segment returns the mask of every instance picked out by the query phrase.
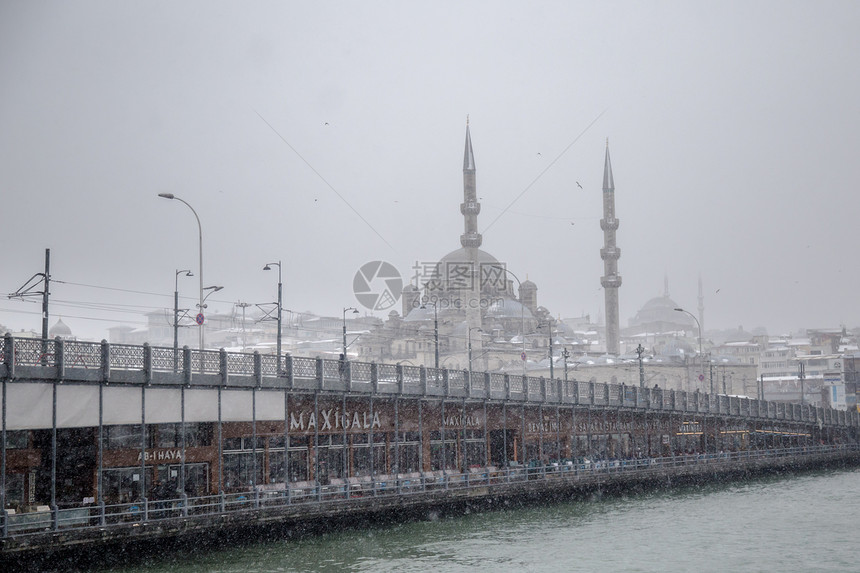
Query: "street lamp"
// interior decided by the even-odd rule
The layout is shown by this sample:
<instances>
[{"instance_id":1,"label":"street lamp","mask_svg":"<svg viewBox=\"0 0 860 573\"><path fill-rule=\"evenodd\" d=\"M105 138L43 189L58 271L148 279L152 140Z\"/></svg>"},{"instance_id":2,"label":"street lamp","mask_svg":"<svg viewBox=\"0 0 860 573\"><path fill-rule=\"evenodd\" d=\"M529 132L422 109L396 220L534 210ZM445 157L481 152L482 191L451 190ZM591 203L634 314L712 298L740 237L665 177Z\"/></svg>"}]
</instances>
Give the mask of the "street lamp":
<instances>
[{"instance_id":1,"label":"street lamp","mask_svg":"<svg viewBox=\"0 0 860 573\"><path fill-rule=\"evenodd\" d=\"M347 338L346 317L346 313L351 310L355 314L359 314L359 312L356 308L352 307L348 307L343 309L343 360L346 361L347 359Z\"/></svg>"},{"instance_id":2,"label":"street lamp","mask_svg":"<svg viewBox=\"0 0 860 573\"><path fill-rule=\"evenodd\" d=\"M549 332L549 357L550 375L550 379L554 379L554 362L553 339L553 330L551 322L548 319L547 324ZM541 328L540 324L537 328Z\"/></svg>"},{"instance_id":3,"label":"street lamp","mask_svg":"<svg viewBox=\"0 0 860 573\"><path fill-rule=\"evenodd\" d=\"M439 350L438 327L438 321L437 306L435 301L428 303L433 305L434 311L434 332L435 354L435 367L438 371L439 367ZM420 309L426 309L426 303L421 305Z\"/></svg>"},{"instance_id":4,"label":"street lamp","mask_svg":"<svg viewBox=\"0 0 860 573\"><path fill-rule=\"evenodd\" d=\"M178 278L180 274L185 273L185 276L193 276L193 273L189 270L176 270L175 280L174 303L174 342L173 346L174 352L174 371L176 371L177 364L178 342L178 319L179 310L178 306L179 302L178 291Z\"/></svg>"},{"instance_id":5,"label":"street lamp","mask_svg":"<svg viewBox=\"0 0 860 573\"><path fill-rule=\"evenodd\" d=\"M484 331L479 327L470 327L468 330L468 357L469 371L472 372L472 350L471 333L474 329L480 332Z\"/></svg>"},{"instance_id":6,"label":"street lamp","mask_svg":"<svg viewBox=\"0 0 860 573\"><path fill-rule=\"evenodd\" d=\"M277 311L277 347L276 345L277 363L276 371L280 376L281 368L281 362L280 362L282 346L282 288L281 261L268 263L262 269L266 271L271 270L271 265L277 265L278 269L278 288Z\"/></svg>"},{"instance_id":7,"label":"street lamp","mask_svg":"<svg viewBox=\"0 0 860 573\"><path fill-rule=\"evenodd\" d=\"M645 386L644 369L642 356L645 351L640 342L635 350L637 354L638 358L639 368L640 388L644 388Z\"/></svg>"},{"instance_id":8,"label":"street lamp","mask_svg":"<svg viewBox=\"0 0 860 573\"><path fill-rule=\"evenodd\" d=\"M225 287L221 286L216 286L212 286L204 287L202 291L209 291L203 298L200 307L200 313L203 313L207 306L206 301L212 294L221 290ZM200 324L201 332L200 336L201 340L201 350L203 349L204 339L203 335L204 329L204 325ZM201 356L201 369L203 364L203 360Z\"/></svg>"},{"instance_id":9,"label":"street lamp","mask_svg":"<svg viewBox=\"0 0 860 573\"><path fill-rule=\"evenodd\" d=\"M676 308L673 310L684 313L688 315L693 318L697 325L698 329L698 333L699 351L700 361L702 365L702 376L704 376L704 360L702 350L702 335L701 326L699 320L692 313L681 308ZM713 388L711 388L711 393L713 393Z\"/></svg>"},{"instance_id":10,"label":"street lamp","mask_svg":"<svg viewBox=\"0 0 860 573\"><path fill-rule=\"evenodd\" d=\"M199 237L199 296L198 311L202 316L203 310L204 297L203 293L204 289L203 284L203 250L202 227L198 214L191 205L184 200L171 193L159 193L158 196L167 199L179 201L187 206L191 210L194 215L198 225ZM200 327L199 334L199 350L202 352L204 348L204 344L203 321L197 321Z\"/></svg>"},{"instance_id":11,"label":"street lamp","mask_svg":"<svg viewBox=\"0 0 860 573\"><path fill-rule=\"evenodd\" d=\"M568 381L568 359L570 356L570 354L566 347L563 347L562 356L564 360L564 380L566 384Z\"/></svg>"}]
</instances>

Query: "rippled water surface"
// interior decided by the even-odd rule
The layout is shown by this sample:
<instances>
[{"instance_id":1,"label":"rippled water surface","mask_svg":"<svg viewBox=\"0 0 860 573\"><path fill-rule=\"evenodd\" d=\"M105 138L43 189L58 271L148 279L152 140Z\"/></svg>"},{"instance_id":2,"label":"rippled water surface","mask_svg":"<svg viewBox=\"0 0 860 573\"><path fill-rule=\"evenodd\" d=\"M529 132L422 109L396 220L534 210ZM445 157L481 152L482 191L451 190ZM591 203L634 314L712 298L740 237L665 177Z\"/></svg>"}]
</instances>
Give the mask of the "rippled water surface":
<instances>
[{"instance_id":1,"label":"rippled water surface","mask_svg":"<svg viewBox=\"0 0 860 573\"><path fill-rule=\"evenodd\" d=\"M496 571L860 571L860 556L856 551L857 501L860 497L860 470L823 472L740 483L674 490L619 498L605 498L499 511L387 526L377 525L300 539L260 543L211 551L173 552L146 563L146 570L171 573L200 572L368 571ZM140 571L142 563L121 571Z\"/></svg>"}]
</instances>

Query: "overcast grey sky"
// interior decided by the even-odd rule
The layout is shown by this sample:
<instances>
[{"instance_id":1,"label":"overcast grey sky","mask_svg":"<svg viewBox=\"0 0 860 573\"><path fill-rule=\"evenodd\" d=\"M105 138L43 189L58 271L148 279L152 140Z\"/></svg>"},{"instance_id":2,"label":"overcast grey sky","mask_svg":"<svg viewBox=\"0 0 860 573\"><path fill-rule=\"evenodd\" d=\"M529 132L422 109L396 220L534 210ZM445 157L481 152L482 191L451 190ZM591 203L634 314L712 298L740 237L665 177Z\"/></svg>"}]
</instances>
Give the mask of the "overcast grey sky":
<instances>
[{"instance_id":1,"label":"overcast grey sky","mask_svg":"<svg viewBox=\"0 0 860 573\"><path fill-rule=\"evenodd\" d=\"M80 336L105 338L108 325L142 323L141 311L173 305L174 269L197 268L197 228L192 214L183 204L156 197L171 191L194 206L204 226L204 282L224 286L213 307L226 312L234 301L274 301L277 275L260 270L267 261L283 260L285 308L336 315L355 302L352 275L367 260L389 260L407 277L415 261L434 261L460 246L463 148L466 116L470 115L485 249L539 285L538 302L562 317L601 312L601 190L605 141L608 136L616 186L622 327L648 299L662 294L665 274L676 303L695 310L699 274L704 282L707 328L766 326L771 333L810 327L859 326L857 249L860 106L860 2L626 2L5 2L0 5L0 189L4 246L0 255L0 293L12 292L44 265L44 248L51 248L53 279L94 286L54 284L51 325L59 315ZM0 303L0 325L39 330L38 306L4 299ZM490 229L485 229L554 159L559 158ZM196 297L197 279L183 279L179 290L188 300ZM85 307L95 302L118 305L105 314Z\"/></svg>"}]
</instances>

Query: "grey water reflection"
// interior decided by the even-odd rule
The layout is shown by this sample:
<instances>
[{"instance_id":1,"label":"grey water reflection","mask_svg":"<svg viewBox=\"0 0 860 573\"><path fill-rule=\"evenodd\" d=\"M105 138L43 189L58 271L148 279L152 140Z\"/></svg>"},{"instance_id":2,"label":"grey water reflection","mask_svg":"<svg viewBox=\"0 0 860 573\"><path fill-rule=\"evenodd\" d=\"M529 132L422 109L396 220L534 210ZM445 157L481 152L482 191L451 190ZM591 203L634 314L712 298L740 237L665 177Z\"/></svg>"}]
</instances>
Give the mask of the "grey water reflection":
<instances>
[{"instance_id":1,"label":"grey water reflection","mask_svg":"<svg viewBox=\"0 0 860 573\"><path fill-rule=\"evenodd\" d=\"M854 503L860 493L860 470L827 472L618 497L606 497L473 514L386 526L371 526L292 540L265 542L220 550L215 553L174 556L152 565L149 570L176 573L190 572L383 571L413 572L430 570L444 572L473 571L771 571L778 570L853 571L857 569L853 541Z\"/></svg>"}]
</instances>

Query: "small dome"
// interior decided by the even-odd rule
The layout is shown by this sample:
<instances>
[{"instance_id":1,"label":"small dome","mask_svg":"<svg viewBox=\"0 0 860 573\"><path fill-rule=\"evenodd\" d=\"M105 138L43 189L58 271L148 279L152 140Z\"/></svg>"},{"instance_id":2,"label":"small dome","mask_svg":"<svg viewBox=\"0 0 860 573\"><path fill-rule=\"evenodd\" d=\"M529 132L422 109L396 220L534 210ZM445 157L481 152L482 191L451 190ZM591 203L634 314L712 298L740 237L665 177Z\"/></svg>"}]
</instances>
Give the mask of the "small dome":
<instances>
[{"instance_id":1,"label":"small dome","mask_svg":"<svg viewBox=\"0 0 860 573\"><path fill-rule=\"evenodd\" d=\"M653 325L658 324L679 326L683 329L690 329L695 327L695 321L688 314L674 310L680 306L668 296L662 296L653 298L646 302L641 309L637 312L636 316L629 321L630 326L649 325Z\"/></svg>"},{"instance_id":2,"label":"small dome","mask_svg":"<svg viewBox=\"0 0 860 573\"><path fill-rule=\"evenodd\" d=\"M509 298L501 298L494 301L487 309L486 314L488 317L503 318L517 318L532 319L533 316L530 310L519 302Z\"/></svg>"},{"instance_id":3,"label":"small dome","mask_svg":"<svg viewBox=\"0 0 860 573\"><path fill-rule=\"evenodd\" d=\"M56 323L50 328L48 333L50 338L54 338L59 337L64 338L68 338L72 336L72 332L70 328L61 320L63 319L58 319L57 323Z\"/></svg>"},{"instance_id":4,"label":"small dome","mask_svg":"<svg viewBox=\"0 0 860 573\"><path fill-rule=\"evenodd\" d=\"M438 311L434 316L434 309L432 305L427 306L421 306L412 308L404 319L405 323L406 322L433 321L436 316L438 316Z\"/></svg>"}]
</instances>

